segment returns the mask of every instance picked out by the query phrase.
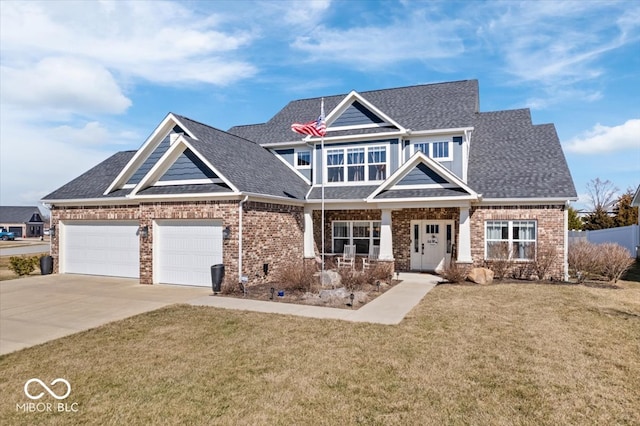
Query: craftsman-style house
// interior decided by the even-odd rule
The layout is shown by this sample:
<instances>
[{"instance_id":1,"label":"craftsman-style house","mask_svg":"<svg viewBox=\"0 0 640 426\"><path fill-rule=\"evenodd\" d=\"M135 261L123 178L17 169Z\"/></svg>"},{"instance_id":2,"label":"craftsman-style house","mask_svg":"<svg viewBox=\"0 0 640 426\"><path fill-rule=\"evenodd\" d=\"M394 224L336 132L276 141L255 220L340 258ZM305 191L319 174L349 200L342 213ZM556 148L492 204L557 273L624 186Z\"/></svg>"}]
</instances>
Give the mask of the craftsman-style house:
<instances>
[{"instance_id":1,"label":"craftsman-style house","mask_svg":"<svg viewBox=\"0 0 640 426\"><path fill-rule=\"evenodd\" d=\"M528 109L479 112L478 81L472 80L324 96L326 134L323 138L292 133L290 124L318 117L321 98L292 101L266 123L234 127L225 132L171 112L138 150L117 153L43 199L51 208L53 230L52 247L56 272L138 277L143 282L210 286L210 265L225 264L227 280L252 280L294 261L315 263L320 253L341 254L345 245L355 245L357 254L366 256L374 246L379 247L379 260L401 271L439 271L451 263L481 265L505 253L517 263L531 262L542 248L557 255L551 274L558 279L566 278L567 202L576 199L576 192L553 124L533 125Z\"/></svg>"}]
</instances>

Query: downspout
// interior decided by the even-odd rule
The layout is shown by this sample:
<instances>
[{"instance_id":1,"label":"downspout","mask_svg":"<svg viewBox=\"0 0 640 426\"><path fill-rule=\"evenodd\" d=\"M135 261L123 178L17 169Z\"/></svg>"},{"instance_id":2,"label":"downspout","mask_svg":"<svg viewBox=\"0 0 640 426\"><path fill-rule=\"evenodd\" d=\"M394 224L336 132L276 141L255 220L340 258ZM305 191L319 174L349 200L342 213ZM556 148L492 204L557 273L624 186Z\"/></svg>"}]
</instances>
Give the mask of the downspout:
<instances>
[{"instance_id":1,"label":"downspout","mask_svg":"<svg viewBox=\"0 0 640 426\"><path fill-rule=\"evenodd\" d=\"M238 222L239 220L238 251L238 282L242 284L243 290L245 287L245 285L242 281L242 253L243 231L243 206L248 198L248 194L239 204L239 215Z\"/></svg>"}]
</instances>

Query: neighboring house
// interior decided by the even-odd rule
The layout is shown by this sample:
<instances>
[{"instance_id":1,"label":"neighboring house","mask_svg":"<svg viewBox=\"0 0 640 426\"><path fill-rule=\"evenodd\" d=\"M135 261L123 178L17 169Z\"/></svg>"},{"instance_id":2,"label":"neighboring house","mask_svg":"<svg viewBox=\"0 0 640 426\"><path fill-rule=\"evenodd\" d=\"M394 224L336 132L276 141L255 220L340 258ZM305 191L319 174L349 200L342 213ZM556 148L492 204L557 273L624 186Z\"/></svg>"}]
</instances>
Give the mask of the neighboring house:
<instances>
[{"instance_id":1,"label":"neighboring house","mask_svg":"<svg viewBox=\"0 0 640 426\"><path fill-rule=\"evenodd\" d=\"M557 280L566 277L567 205L578 198L553 124L533 125L528 109L488 112L479 112L478 82L473 80L325 96L327 133L324 139L292 133L290 124L315 119L320 111L321 98L292 101L266 123L234 127L225 132L175 114L169 114L137 151L120 152L42 199L51 207L53 229L52 250L57 272L139 277L142 283L210 285L210 265L224 263L228 280L254 279L295 263L315 264L322 250L331 254L341 254L345 244L354 244L359 255L366 255L373 245L379 246L379 259L400 271L439 271L451 263L482 265L498 256L499 247L508 247L509 255L518 262L530 262L541 248L553 250L558 257L551 271ZM324 210L324 241L320 240Z\"/></svg>"},{"instance_id":2,"label":"neighboring house","mask_svg":"<svg viewBox=\"0 0 640 426\"><path fill-rule=\"evenodd\" d=\"M44 226L44 222L39 208L34 206L0 206L0 228L4 228L14 233L17 238L34 237L39 237L43 236Z\"/></svg>"},{"instance_id":3,"label":"neighboring house","mask_svg":"<svg viewBox=\"0 0 640 426\"><path fill-rule=\"evenodd\" d=\"M638 187L632 199L631 206L634 207L638 207L639 211L638 218L638 223L636 224L640 225L640 185L638 185Z\"/></svg>"}]
</instances>

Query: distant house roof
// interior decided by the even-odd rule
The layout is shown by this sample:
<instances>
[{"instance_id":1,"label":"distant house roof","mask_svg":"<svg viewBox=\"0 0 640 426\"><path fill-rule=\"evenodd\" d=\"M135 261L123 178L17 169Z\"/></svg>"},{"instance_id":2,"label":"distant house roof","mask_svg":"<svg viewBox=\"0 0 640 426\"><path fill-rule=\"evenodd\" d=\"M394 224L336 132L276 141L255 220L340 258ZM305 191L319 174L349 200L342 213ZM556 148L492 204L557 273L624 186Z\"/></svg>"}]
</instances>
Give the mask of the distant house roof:
<instances>
[{"instance_id":1,"label":"distant house roof","mask_svg":"<svg viewBox=\"0 0 640 426\"><path fill-rule=\"evenodd\" d=\"M638 187L632 199L631 206L636 207L640 207L640 185L638 185Z\"/></svg>"},{"instance_id":2,"label":"distant house roof","mask_svg":"<svg viewBox=\"0 0 640 426\"><path fill-rule=\"evenodd\" d=\"M37 206L0 206L0 223L4 224L13 223L38 223L43 222L41 212Z\"/></svg>"}]
</instances>

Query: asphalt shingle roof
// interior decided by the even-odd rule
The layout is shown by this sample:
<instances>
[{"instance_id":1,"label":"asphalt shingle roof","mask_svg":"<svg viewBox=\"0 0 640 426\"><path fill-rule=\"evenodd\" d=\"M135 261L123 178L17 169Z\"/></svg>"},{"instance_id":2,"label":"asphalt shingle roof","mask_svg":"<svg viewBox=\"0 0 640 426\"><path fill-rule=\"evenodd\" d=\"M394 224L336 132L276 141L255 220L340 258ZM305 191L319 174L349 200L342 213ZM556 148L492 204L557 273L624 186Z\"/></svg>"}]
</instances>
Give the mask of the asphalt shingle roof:
<instances>
[{"instance_id":1,"label":"asphalt shingle roof","mask_svg":"<svg viewBox=\"0 0 640 426\"><path fill-rule=\"evenodd\" d=\"M379 199L387 199L410 198L433 197L462 197L470 194L461 188L413 188L411 189L396 189L383 191L374 198Z\"/></svg>"},{"instance_id":2,"label":"asphalt shingle roof","mask_svg":"<svg viewBox=\"0 0 640 426\"><path fill-rule=\"evenodd\" d=\"M577 196L571 176L553 124L532 125L529 109L514 110L480 113L476 114L470 147L468 173L468 185L485 198L571 198Z\"/></svg>"},{"instance_id":3,"label":"asphalt shingle roof","mask_svg":"<svg viewBox=\"0 0 640 426\"><path fill-rule=\"evenodd\" d=\"M470 126L478 106L478 80L465 80L461 81L422 85L380 90L357 92L363 97L392 119L405 128L416 130L453 128ZM291 131L290 127L293 122L305 122L313 120L319 115L321 98L312 98L292 101L266 123L232 127L229 132L261 144L267 143L297 141L302 137ZM325 110L328 115L348 94L324 97Z\"/></svg>"},{"instance_id":4,"label":"asphalt shingle roof","mask_svg":"<svg viewBox=\"0 0 640 426\"><path fill-rule=\"evenodd\" d=\"M303 200L310 187L297 174L278 159L269 151L253 142L181 116L175 116L188 127L199 140L196 140L186 137L196 150L204 156L235 186L242 192L247 192L291 198Z\"/></svg>"},{"instance_id":5,"label":"asphalt shingle roof","mask_svg":"<svg viewBox=\"0 0 640 426\"><path fill-rule=\"evenodd\" d=\"M42 214L37 206L0 206L0 223L6 224L11 223L26 223L30 220L34 213L39 214L42 219Z\"/></svg>"},{"instance_id":6,"label":"asphalt shingle roof","mask_svg":"<svg viewBox=\"0 0 640 426\"><path fill-rule=\"evenodd\" d=\"M134 155L136 151L122 151L115 154L60 188L45 196L43 200L91 199L96 198L108 198L123 197L131 191L130 189L115 191L105 196L104 192Z\"/></svg>"}]
</instances>

